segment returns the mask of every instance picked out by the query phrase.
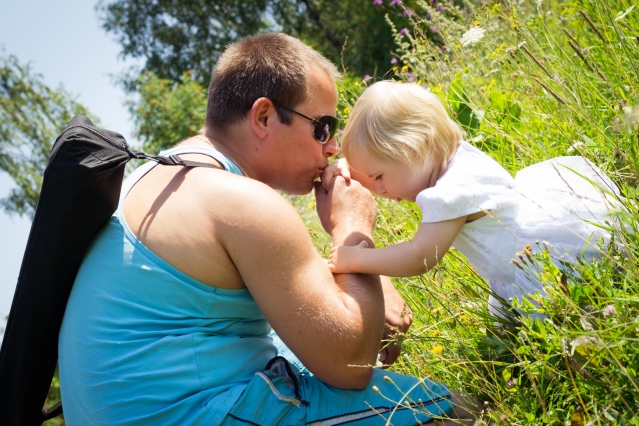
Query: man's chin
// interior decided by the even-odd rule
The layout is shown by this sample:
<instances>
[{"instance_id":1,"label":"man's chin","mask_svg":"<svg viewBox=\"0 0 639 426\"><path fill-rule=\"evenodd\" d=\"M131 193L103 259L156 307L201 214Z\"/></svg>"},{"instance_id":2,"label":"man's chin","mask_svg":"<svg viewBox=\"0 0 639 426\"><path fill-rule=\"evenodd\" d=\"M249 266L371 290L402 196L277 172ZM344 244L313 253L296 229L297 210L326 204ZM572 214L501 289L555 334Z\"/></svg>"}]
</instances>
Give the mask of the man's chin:
<instances>
[{"instance_id":1,"label":"man's chin","mask_svg":"<svg viewBox=\"0 0 639 426\"><path fill-rule=\"evenodd\" d=\"M283 188L279 188L280 190L289 194L290 195L306 195L312 192L314 188L312 180L309 184L302 186L291 187Z\"/></svg>"}]
</instances>

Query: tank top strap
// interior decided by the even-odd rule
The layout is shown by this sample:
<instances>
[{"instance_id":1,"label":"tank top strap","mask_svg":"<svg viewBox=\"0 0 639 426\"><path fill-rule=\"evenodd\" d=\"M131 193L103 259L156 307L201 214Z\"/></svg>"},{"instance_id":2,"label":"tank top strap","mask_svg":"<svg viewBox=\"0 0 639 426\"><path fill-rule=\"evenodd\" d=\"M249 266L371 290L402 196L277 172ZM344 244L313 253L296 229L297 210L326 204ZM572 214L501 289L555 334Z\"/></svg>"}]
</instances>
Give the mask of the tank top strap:
<instances>
[{"instance_id":1,"label":"tank top strap","mask_svg":"<svg viewBox=\"0 0 639 426\"><path fill-rule=\"evenodd\" d=\"M212 157L220 163L226 171L242 176L243 174L238 165L232 160L219 151L211 148L200 146L182 146L163 151L158 154L162 156L186 154L202 154ZM152 161L148 162L137 168L124 180L122 187L119 201L118 214L128 193L137 182L158 164Z\"/></svg>"}]
</instances>

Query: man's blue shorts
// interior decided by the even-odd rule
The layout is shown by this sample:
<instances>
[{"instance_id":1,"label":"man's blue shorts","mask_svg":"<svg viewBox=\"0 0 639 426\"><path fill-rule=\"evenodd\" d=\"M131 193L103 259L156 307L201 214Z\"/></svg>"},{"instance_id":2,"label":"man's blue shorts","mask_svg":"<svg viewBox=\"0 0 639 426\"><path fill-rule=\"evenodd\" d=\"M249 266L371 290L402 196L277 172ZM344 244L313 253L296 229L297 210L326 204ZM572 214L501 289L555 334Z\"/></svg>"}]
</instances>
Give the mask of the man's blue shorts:
<instances>
[{"instance_id":1,"label":"man's blue shorts","mask_svg":"<svg viewBox=\"0 0 639 426\"><path fill-rule=\"evenodd\" d=\"M327 426L348 424L352 426L385 425L406 426L428 422L435 418L446 418L453 410L449 389L440 383L378 369L374 370L373 377L368 386L361 390L345 390L326 385L312 375L283 344L277 336L273 336L280 355L271 361L265 370L257 373L222 423L223 426L238 425L282 426L291 425Z\"/></svg>"}]
</instances>

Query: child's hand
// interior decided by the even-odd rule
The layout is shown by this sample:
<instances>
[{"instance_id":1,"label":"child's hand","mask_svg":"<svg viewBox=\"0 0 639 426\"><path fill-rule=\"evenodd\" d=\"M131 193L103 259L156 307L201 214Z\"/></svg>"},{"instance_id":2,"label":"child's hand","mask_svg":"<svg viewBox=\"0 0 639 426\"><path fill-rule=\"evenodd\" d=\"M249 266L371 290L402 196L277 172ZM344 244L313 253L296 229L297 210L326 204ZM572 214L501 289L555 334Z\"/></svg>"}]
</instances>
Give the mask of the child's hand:
<instances>
[{"instance_id":1,"label":"child's hand","mask_svg":"<svg viewBox=\"0 0 639 426\"><path fill-rule=\"evenodd\" d=\"M368 245L366 241L363 241L356 246L343 246L333 247L330 252L327 264L332 273L354 273L359 272L355 270L357 256L362 249L366 249Z\"/></svg>"},{"instance_id":2,"label":"child's hand","mask_svg":"<svg viewBox=\"0 0 639 426\"><path fill-rule=\"evenodd\" d=\"M340 159L333 162L326 167L323 171L321 178L322 185L326 191L329 191L331 184L335 176L342 176L347 182L351 180L351 177L348 165L345 159Z\"/></svg>"}]
</instances>

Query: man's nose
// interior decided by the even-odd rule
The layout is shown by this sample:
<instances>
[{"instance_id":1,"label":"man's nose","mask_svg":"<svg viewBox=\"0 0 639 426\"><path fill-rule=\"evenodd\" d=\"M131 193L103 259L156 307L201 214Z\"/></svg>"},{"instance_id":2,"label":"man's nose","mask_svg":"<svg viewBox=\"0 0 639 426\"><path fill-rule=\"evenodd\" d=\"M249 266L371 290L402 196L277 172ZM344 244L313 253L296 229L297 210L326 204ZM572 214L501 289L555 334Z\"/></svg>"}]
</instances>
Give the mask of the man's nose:
<instances>
[{"instance_id":1,"label":"man's nose","mask_svg":"<svg viewBox=\"0 0 639 426\"><path fill-rule=\"evenodd\" d=\"M327 158L332 157L336 155L340 152L340 149L337 141L337 137L333 137L333 138L323 145L323 152L324 154Z\"/></svg>"}]
</instances>

